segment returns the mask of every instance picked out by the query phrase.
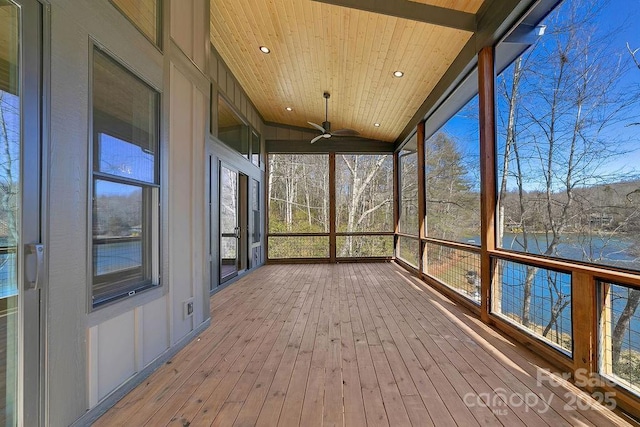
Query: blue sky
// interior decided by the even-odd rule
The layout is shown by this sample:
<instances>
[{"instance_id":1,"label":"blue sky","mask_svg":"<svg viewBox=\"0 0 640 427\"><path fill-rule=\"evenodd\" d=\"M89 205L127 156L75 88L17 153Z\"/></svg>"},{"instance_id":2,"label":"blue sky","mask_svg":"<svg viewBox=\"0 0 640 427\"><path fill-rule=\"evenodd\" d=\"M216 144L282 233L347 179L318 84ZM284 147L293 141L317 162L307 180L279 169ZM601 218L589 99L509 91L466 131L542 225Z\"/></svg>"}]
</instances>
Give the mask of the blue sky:
<instances>
[{"instance_id":1,"label":"blue sky","mask_svg":"<svg viewBox=\"0 0 640 427\"><path fill-rule=\"evenodd\" d=\"M640 20L640 0L613 0L596 3L597 13L593 22L595 30L589 35L596 39L604 39L605 48L609 57L617 57L626 62L627 70L617 82L618 87L628 93L640 89L640 70L635 67L626 46L627 41L633 49L640 48L640 31L638 27ZM640 117L630 118L623 122L611 125L602 132L601 136L607 139L612 147L625 152L625 154L611 159L596 169L596 175L618 174L617 179L631 179L638 176L640 161L640 126L629 126L629 122L640 122ZM479 154L477 112L477 98L473 98L468 105L446 123L441 130L449 134L457 141L459 150L463 155L469 169L468 180L475 181L480 180L477 173ZM573 5L577 5L581 11L588 2L582 0L567 0L541 24L548 25L546 34L540 42L552 43L551 34L556 28L553 15L558 16L558 25L562 25ZM535 176L540 177L542 172L533 170L538 166L533 162L528 174L530 178L529 189L534 189L539 183L535 183ZM640 101L630 110L630 114L640 116ZM539 105L529 109L543 111L545 106ZM533 53L531 57L540 56L541 47ZM499 137L499 144L504 144L503 137ZM498 133L504 133L504 129L499 126ZM504 104L498 103L498 108L504 108ZM505 73L513 72L510 66ZM509 186L513 188L516 182L511 182ZM637 56L640 61L640 49ZM498 111L499 117L502 111Z\"/></svg>"},{"instance_id":2,"label":"blue sky","mask_svg":"<svg viewBox=\"0 0 640 427\"><path fill-rule=\"evenodd\" d=\"M100 171L112 175L135 180L152 183L154 182L154 155L146 152L140 146L124 141L103 133L100 133ZM128 195L140 191L139 187L127 185L101 180L96 191L100 196L117 195Z\"/></svg>"}]
</instances>

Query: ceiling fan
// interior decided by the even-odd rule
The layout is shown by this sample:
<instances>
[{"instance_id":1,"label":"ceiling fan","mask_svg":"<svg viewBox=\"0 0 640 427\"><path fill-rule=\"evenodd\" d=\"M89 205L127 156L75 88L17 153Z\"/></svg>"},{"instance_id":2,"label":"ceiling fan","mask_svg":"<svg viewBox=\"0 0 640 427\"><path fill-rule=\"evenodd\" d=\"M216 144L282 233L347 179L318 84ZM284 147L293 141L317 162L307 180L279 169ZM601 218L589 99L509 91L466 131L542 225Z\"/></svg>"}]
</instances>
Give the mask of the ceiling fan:
<instances>
[{"instance_id":1,"label":"ceiling fan","mask_svg":"<svg viewBox=\"0 0 640 427\"><path fill-rule=\"evenodd\" d=\"M315 137L311 140L311 144L312 144L323 138L330 138L333 136L356 136L360 133L351 129L342 129L331 132L331 124L328 120L328 100L330 97L330 92L324 92L323 96L325 99L325 120L322 124L322 126L312 122L307 122L312 126L318 130L322 132L322 134Z\"/></svg>"}]
</instances>

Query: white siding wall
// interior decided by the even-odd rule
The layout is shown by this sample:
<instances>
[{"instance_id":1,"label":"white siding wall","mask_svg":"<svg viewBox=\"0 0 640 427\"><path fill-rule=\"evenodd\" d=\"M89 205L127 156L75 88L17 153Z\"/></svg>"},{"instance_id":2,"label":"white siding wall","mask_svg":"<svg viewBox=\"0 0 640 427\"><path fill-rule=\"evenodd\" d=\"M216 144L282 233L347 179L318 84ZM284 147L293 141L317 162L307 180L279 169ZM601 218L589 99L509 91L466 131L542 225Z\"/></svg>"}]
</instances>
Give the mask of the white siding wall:
<instances>
[{"instance_id":1,"label":"white siding wall","mask_svg":"<svg viewBox=\"0 0 640 427\"><path fill-rule=\"evenodd\" d=\"M121 385L166 351L169 347L169 338L167 308L167 297L162 297L89 328L87 348L89 372L88 387L89 399L89 408L93 407Z\"/></svg>"},{"instance_id":2,"label":"white siding wall","mask_svg":"<svg viewBox=\"0 0 640 427\"><path fill-rule=\"evenodd\" d=\"M205 143L208 138L208 79L205 73L208 63L208 0L165 0L164 26L171 29L172 43L165 33L162 52L155 47L123 16L106 0L51 0L51 121L50 162L47 169L50 205L48 209L49 223L48 249L50 270L47 298L47 405L46 422L50 425L69 425L209 319L208 276L205 240ZM88 224L88 187L90 176L89 148L91 139L89 133L90 65L91 39L162 93L161 180L163 262L160 267L163 286L93 312L89 311L90 228ZM188 298L195 298L193 318L184 319L183 302ZM174 57L182 57L184 52L188 60L179 60L180 66L174 65Z\"/></svg>"},{"instance_id":3,"label":"white siding wall","mask_svg":"<svg viewBox=\"0 0 640 427\"><path fill-rule=\"evenodd\" d=\"M170 78L171 82L170 137L169 164L169 234L170 288L173 304L173 345L203 320L203 299L206 295L201 291L204 275L206 249L205 244L205 203L205 159L204 152L207 110L207 97L172 63ZM194 317L184 318L184 301L195 297Z\"/></svg>"},{"instance_id":4,"label":"white siding wall","mask_svg":"<svg viewBox=\"0 0 640 427\"><path fill-rule=\"evenodd\" d=\"M135 320L137 310L133 310L109 320L93 328L97 340L95 352L90 351L90 357L98 359L95 365L97 378L98 400L103 398L134 374L137 370L135 352L136 345ZM94 341L89 341L90 349ZM98 401L89 403L96 404Z\"/></svg>"},{"instance_id":5,"label":"white siding wall","mask_svg":"<svg viewBox=\"0 0 640 427\"><path fill-rule=\"evenodd\" d=\"M173 1L171 7L171 37L184 54L191 59L196 66L204 73L206 72L207 52L209 48L209 11L208 0L193 0L191 1ZM192 31L185 31L185 29L192 29Z\"/></svg>"}]
</instances>

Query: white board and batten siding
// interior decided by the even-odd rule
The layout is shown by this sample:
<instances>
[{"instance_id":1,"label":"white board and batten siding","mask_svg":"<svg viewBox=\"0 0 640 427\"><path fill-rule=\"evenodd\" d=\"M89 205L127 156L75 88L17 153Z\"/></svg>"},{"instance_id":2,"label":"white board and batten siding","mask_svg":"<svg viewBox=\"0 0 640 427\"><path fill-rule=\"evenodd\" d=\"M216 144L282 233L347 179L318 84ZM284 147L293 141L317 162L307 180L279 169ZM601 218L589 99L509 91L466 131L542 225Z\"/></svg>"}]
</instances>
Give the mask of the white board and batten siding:
<instances>
[{"instance_id":1,"label":"white board and batten siding","mask_svg":"<svg viewBox=\"0 0 640 427\"><path fill-rule=\"evenodd\" d=\"M45 423L49 425L69 425L95 407L208 320L209 316L207 247L205 216L206 189L205 149L208 139L209 4L207 0L164 0L162 50L156 47L120 12L107 0L51 0L51 122L49 151L50 161L45 172L48 177L48 226L49 281L46 293L47 398ZM91 173L90 149L91 87L90 79L92 42L98 45L161 93L161 179L161 250L160 269L162 286L94 311L89 308L90 266L89 188ZM194 299L194 316L185 318L183 308L186 299Z\"/></svg>"}]
</instances>

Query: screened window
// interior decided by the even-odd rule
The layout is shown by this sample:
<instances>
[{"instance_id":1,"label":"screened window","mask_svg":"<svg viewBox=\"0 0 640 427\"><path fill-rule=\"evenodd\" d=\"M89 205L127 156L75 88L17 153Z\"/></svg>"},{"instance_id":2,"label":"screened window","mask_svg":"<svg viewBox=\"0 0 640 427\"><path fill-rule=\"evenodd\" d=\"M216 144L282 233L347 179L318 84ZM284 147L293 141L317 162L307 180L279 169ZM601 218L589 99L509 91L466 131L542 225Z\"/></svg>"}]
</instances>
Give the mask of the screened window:
<instances>
[{"instance_id":1,"label":"screened window","mask_svg":"<svg viewBox=\"0 0 640 427\"><path fill-rule=\"evenodd\" d=\"M425 175L426 183L427 237L480 245L480 190L478 99L476 95L468 102L435 133L425 143L426 162Z\"/></svg>"},{"instance_id":2,"label":"screened window","mask_svg":"<svg viewBox=\"0 0 640 427\"><path fill-rule=\"evenodd\" d=\"M404 150L399 153L400 181L400 206L399 229L400 233L415 235L419 235L418 198L418 188L417 184L418 180L417 153L415 150Z\"/></svg>"},{"instance_id":3,"label":"screened window","mask_svg":"<svg viewBox=\"0 0 640 427\"><path fill-rule=\"evenodd\" d=\"M393 231L393 160L391 155L336 155L336 231L345 233L362 232L382 232Z\"/></svg>"},{"instance_id":4,"label":"screened window","mask_svg":"<svg viewBox=\"0 0 640 427\"><path fill-rule=\"evenodd\" d=\"M632 21L638 12L625 1L598 2L590 7L580 0L566 0L541 23L547 27L535 44L497 77L498 184L499 196L497 230L499 247L522 252L640 270L640 153L639 99L640 70L633 62L639 60L638 41L636 26L622 24L621 11Z\"/></svg>"},{"instance_id":5,"label":"screened window","mask_svg":"<svg viewBox=\"0 0 640 427\"><path fill-rule=\"evenodd\" d=\"M330 215L329 192L329 155L268 154L269 174L268 178L269 216L268 258L272 259L285 258L329 258L329 221Z\"/></svg>"},{"instance_id":6,"label":"screened window","mask_svg":"<svg viewBox=\"0 0 640 427\"><path fill-rule=\"evenodd\" d=\"M630 389L636 393L640 393L640 314L637 309L640 304L640 290L620 284L601 282L600 286L603 297L603 305L600 320L600 372L611 377L615 381Z\"/></svg>"},{"instance_id":7,"label":"screened window","mask_svg":"<svg viewBox=\"0 0 640 427\"><path fill-rule=\"evenodd\" d=\"M112 3L151 41L157 46L161 46L161 39L162 35L161 30L161 16L162 0L111 0Z\"/></svg>"},{"instance_id":8,"label":"screened window","mask_svg":"<svg viewBox=\"0 0 640 427\"><path fill-rule=\"evenodd\" d=\"M327 155L269 154L269 232L329 233L329 160Z\"/></svg>"},{"instance_id":9,"label":"screened window","mask_svg":"<svg viewBox=\"0 0 640 427\"><path fill-rule=\"evenodd\" d=\"M492 277L492 293L493 299L491 310L501 315L512 323L522 328L556 346L569 354L573 351L572 296L572 277L570 273L551 270L524 263L495 258L493 261L494 269ZM587 325L578 325L582 327Z\"/></svg>"},{"instance_id":10,"label":"screened window","mask_svg":"<svg viewBox=\"0 0 640 427\"><path fill-rule=\"evenodd\" d=\"M393 232L393 159L391 155L346 155L336 155L336 214L335 223L337 232L345 235L337 239L336 256L342 258L362 257L371 256L392 256L392 241L387 237L367 237L349 235L353 233L366 233L375 236L376 232Z\"/></svg>"},{"instance_id":11,"label":"screened window","mask_svg":"<svg viewBox=\"0 0 640 427\"><path fill-rule=\"evenodd\" d=\"M223 142L249 160L249 126L242 121L242 120L222 96L218 96L218 138Z\"/></svg>"},{"instance_id":12,"label":"screened window","mask_svg":"<svg viewBox=\"0 0 640 427\"><path fill-rule=\"evenodd\" d=\"M158 283L153 273L158 259L153 250L158 228L158 128L159 94L96 47L93 56L93 119L92 252L93 264L92 302L94 307L134 294Z\"/></svg>"}]
</instances>

